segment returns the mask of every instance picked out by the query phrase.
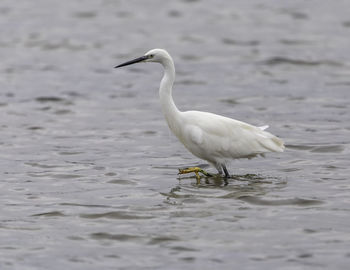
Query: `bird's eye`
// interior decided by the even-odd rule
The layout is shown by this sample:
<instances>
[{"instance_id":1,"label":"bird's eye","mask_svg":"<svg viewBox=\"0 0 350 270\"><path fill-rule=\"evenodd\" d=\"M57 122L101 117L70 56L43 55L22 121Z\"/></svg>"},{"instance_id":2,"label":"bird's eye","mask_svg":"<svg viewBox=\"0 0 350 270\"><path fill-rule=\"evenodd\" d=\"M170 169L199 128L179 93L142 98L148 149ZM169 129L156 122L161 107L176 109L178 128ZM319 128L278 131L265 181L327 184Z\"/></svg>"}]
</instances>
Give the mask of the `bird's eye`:
<instances>
[{"instance_id":1,"label":"bird's eye","mask_svg":"<svg viewBox=\"0 0 350 270\"><path fill-rule=\"evenodd\" d=\"M154 57L154 54L150 54L149 57L152 58Z\"/></svg>"}]
</instances>

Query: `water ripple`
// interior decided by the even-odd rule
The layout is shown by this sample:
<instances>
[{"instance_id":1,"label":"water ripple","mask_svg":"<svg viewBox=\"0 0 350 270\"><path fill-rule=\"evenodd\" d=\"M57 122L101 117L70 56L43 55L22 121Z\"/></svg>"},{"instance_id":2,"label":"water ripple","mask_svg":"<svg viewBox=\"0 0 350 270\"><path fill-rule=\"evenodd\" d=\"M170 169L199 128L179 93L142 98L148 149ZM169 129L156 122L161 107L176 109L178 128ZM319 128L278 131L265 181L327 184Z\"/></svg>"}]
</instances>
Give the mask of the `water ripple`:
<instances>
[{"instance_id":1,"label":"water ripple","mask_svg":"<svg viewBox=\"0 0 350 270\"><path fill-rule=\"evenodd\" d=\"M114 211L110 212L101 213L85 214L80 214L80 218L95 219L103 218L118 219L151 219L155 217L148 215L143 215L143 216L123 211Z\"/></svg>"},{"instance_id":2,"label":"water ripple","mask_svg":"<svg viewBox=\"0 0 350 270\"><path fill-rule=\"evenodd\" d=\"M80 207L95 208L109 208L112 206L104 205L99 205L89 204L85 204L69 203L62 203L59 205L68 206L76 206Z\"/></svg>"},{"instance_id":3,"label":"water ripple","mask_svg":"<svg viewBox=\"0 0 350 270\"><path fill-rule=\"evenodd\" d=\"M164 242L175 241L179 241L180 239L179 237L175 236L168 236L160 235L162 236L158 236L151 238L151 240L147 243L151 245L156 245L160 244Z\"/></svg>"},{"instance_id":4,"label":"water ripple","mask_svg":"<svg viewBox=\"0 0 350 270\"><path fill-rule=\"evenodd\" d=\"M303 150L307 150L311 152L322 153L339 153L344 151L345 147L344 145L338 145L340 144L332 145L301 145L303 144L297 145L292 145L286 145L286 147L290 149Z\"/></svg>"},{"instance_id":5,"label":"water ripple","mask_svg":"<svg viewBox=\"0 0 350 270\"><path fill-rule=\"evenodd\" d=\"M263 64L274 66L274 65L287 64L293 65L308 66L318 66L322 65L333 66L343 66L343 64L339 62L331 60L319 60L311 61L313 60L295 59L285 57L275 56L263 61Z\"/></svg>"},{"instance_id":6,"label":"water ripple","mask_svg":"<svg viewBox=\"0 0 350 270\"><path fill-rule=\"evenodd\" d=\"M59 217L66 216L65 214L60 211L50 211L52 212L37 213L39 214L30 215L33 216L38 216L53 217Z\"/></svg>"},{"instance_id":7,"label":"water ripple","mask_svg":"<svg viewBox=\"0 0 350 270\"><path fill-rule=\"evenodd\" d=\"M304 199L300 198L284 199L272 200L262 199L258 197L254 196L241 196L237 199L247 202L251 204L257 205L272 206L295 205L302 206L307 206L323 204L323 201L314 199Z\"/></svg>"},{"instance_id":8,"label":"water ripple","mask_svg":"<svg viewBox=\"0 0 350 270\"><path fill-rule=\"evenodd\" d=\"M72 103L71 101L60 97L52 96L40 96L42 97L37 97L35 100L40 103L61 103L65 105L72 105Z\"/></svg>"},{"instance_id":9,"label":"water ripple","mask_svg":"<svg viewBox=\"0 0 350 270\"><path fill-rule=\"evenodd\" d=\"M123 241L127 241L140 239L144 238L142 236L126 234L113 234L102 232L97 232L99 233L94 233L90 234L90 237L93 239L102 240L106 240Z\"/></svg>"}]
</instances>

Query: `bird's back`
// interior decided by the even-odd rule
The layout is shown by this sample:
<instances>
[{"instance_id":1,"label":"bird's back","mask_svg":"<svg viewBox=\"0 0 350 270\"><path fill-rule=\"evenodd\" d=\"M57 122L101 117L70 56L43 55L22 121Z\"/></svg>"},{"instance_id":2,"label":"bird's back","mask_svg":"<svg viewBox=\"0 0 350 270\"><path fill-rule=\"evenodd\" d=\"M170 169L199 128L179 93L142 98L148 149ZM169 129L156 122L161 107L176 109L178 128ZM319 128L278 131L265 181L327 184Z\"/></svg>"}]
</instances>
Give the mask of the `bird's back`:
<instances>
[{"instance_id":1,"label":"bird's back","mask_svg":"<svg viewBox=\"0 0 350 270\"><path fill-rule=\"evenodd\" d=\"M243 122L222 116L206 112L194 111L181 112L181 124L174 133L190 152L199 157L213 163L226 163L229 159L244 158L250 158L260 154L262 155L268 152L282 152L284 148L283 141L275 136L268 132L264 131L264 127L260 128Z\"/></svg>"}]
</instances>

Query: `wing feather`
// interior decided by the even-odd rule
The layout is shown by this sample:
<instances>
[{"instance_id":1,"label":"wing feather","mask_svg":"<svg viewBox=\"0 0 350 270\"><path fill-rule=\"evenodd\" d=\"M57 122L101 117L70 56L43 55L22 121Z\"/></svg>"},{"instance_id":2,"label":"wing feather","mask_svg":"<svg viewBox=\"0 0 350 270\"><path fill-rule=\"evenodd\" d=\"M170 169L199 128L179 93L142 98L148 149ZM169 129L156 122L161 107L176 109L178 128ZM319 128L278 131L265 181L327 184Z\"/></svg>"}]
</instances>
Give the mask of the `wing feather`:
<instances>
[{"instance_id":1,"label":"wing feather","mask_svg":"<svg viewBox=\"0 0 350 270\"><path fill-rule=\"evenodd\" d=\"M264 131L268 126L258 127L236 120L206 112L191 111L183 112L184 116L184 130L182 138L178 137L188 149L194 154L201 158L208 160L211 158L224 158L226 159L251 157L268 152L282 152L284 148L283 141L275 136L268 132Z\"/></svg>"}]
</instances>

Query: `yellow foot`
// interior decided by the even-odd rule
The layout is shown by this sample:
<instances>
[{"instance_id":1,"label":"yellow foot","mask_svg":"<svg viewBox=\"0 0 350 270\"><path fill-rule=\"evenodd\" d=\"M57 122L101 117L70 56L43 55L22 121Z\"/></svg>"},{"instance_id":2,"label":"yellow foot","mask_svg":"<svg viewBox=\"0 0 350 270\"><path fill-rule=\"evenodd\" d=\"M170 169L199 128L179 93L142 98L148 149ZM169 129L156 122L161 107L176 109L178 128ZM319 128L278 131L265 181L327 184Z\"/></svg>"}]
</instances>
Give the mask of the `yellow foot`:
<instances>
[{"instance_id":1,"label":"yellow foot","mask_svg":"<svg viewBox=\"0 0 350 270\"><path fill-rule=\"evenodd\" d=\"M196 175L197 180L201 178L200 177L199 173L201 173L206 176L213 176L202 169L198 167L188 167L190 168L179 169L179 173L177 174L185 174L194 172Z\"/></svg>"}]
</instances>

